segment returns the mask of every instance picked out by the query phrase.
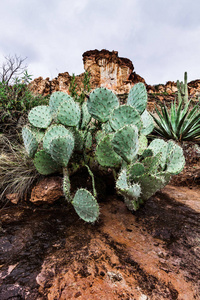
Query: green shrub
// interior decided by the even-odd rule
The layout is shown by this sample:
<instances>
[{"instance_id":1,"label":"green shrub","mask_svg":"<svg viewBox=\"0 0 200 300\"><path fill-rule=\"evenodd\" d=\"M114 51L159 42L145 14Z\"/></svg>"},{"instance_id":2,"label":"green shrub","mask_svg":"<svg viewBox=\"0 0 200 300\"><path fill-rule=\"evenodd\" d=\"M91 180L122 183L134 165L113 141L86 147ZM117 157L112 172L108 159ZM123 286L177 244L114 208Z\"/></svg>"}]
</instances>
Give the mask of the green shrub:
<instances>
[{"instance_id":1,"label":"green shrub","mask_svg":"<svg viewBox=\"0 0 200 300\"><path fill-rule=\"evenodd\" d=\"M86 94L90 92L91 88L90 87L90 78L91 78L88 72L87 71L84 73L83 84L83 88L81 88L78 86L77 86L75 78L75 74L73 72L72 76L69 89L70 95L70 96L74 98L75 101L80 103L81 104L85 101L86 95Z\"/></svg>"},{"instance_id":2,"label":"green shrub","mask_svg":"<svg viewBox=\"0 0 200 300\"><path fill-rule=\"evenodd\" d=\"M20 115L34 107L40 104L47 104L48 102L48 97L46 97L39 95L36 96L32 94L28 87L28 83L30 82L31 78L31 76L26 72L28 71L24 71L23 77L19 78L15 78L15 80L13 85L9 85L5 82L0 82L0 105L1 121L7 120L5 119L10 117L13 121L14 120L18 119Z\"/></svg>"}]
</instances>

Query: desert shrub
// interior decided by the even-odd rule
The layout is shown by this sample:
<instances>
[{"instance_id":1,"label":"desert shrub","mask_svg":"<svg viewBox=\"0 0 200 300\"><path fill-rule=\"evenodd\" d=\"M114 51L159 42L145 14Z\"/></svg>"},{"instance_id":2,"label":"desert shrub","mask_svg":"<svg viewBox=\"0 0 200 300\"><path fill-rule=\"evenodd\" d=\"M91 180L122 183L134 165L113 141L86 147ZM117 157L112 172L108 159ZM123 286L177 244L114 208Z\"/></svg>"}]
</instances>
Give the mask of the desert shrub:
<instances>
[{"instance_id":1,"label":"desert shrub","mask_svg":"<svg viewBox=\"0 0 200 300\"><path fill-rule=\"evenodd\" d=\"M95 186L94 167L106 171L108 168L112 170L116 181L116 191L123 196L125 203L130 210L137 210L142 203L169 182L171 175L179 173L183 168L185 162L182 149L172 141L166 142L156 138L149 146L146 136L152 132L154 126L152 118L146 109L147 103L147 93L144 83L137 83L130 91L126 104L121 105L117 97L112 91L105 88L98 88L90 93L89 99L81 104L76 102L71 96L61 92L56 92L51 95L48 106L37 106L30 111L28 116L29 122L22 130L24 145L28 154L33 160L35 167L40 174L47 175L57 172L63 172L63 192L67 201L71 204L82 219L88 222L93 222L99 218L99 206L96 199L97 195ZM91 178L92 186L91 192L82 187L76 191L75 195L71 195L70 174L84 166L86 167Z\"/></svg>"},{"instance_id":2,"label":"desert shrub","mask_svg":"<svg viewBox=\"0 0 200 300\"><path fill-rule=\"evenodd\" d=\"M90 91L91 90L90 85L90 78L91 78L88 72L86 71L84 74L83 83L82 81L83 87L78 86L75 79L75 75L73 72L72 76L69 89L70 96L77 102L78 102L81 104L86 100L86 96Z\"/></svg>"},{"instance_id":3,"label":"desert shrub","mask_svg":"<svg viewBox=\"0 0 200 300\"><path fill-rule=\"evenodd\" d=\"M16 56L11 56L5 57L5 61L0 68L0 133L7 133L10 135L11 133L15 135L18 133L18 122L22 123L23 116L32 108L40 104L48 104L48 98L40 95L33 95L29 89L28 85L32 78L32 76L28 74L26 65L24 66L24 59L21 58L15 55Z\"/></svg>"},{"instance_id":4,"label":"desert shrub","mask_svg":"<svg viewBox=\"0 0 200 300\"><path fill-rule=\"evenodd\" d=\"M21 78L16 78L14 83L13 85L9 85L5 82L0 82L0 104L1 122L3 122L9 119L15 121L19 118L19 116L30 110L32 108L40 104L47 104L48 102L48 97L45 97L41 95L33 95L29 89L27 84L31 81L31 77L26 70Z\"/></svg>"},{"instance_id":5,"label":"desert shrub","mask_svg":"<svg viewBox=\"0 0 200 300\"><path fill-rule=\"evenodd\" d=\"M17 193L20 199L22 199L26 197L30 191L30 188L35 181L41 176L36 170L32 160L27 154L25 150L23 145L16 143L11 142L9 138L2 134L0 136L0 146L1 150L0 157L0 197L1 201L0 205L2 205L4 202L6 194L13 193Z\"/></svg>"}]
</instances>

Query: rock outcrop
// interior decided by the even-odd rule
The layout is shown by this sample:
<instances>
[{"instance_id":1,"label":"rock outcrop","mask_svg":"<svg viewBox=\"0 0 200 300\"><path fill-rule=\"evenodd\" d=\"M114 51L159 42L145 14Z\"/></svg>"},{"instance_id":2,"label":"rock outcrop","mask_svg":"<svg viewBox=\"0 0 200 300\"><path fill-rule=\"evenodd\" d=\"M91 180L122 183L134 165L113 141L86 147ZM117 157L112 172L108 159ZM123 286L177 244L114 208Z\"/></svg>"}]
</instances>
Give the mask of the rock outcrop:
<instances>
[{"instance_id":1,"label":"rock outcrop","mask_svg":"<svg viewBox=\"0 0 200 300\"><path fill-rule=\"evenodd\" d=\"M145 83L145 80L134 72L133 73L134 68L133 64L130 59L118 57L118 52L114 51L110 52L106 50L99 51L97 50L91 50L93 51L88 51L83 54L83 58L84 68L91 76L91 84L92 88L99 87L105 87L114 90L117 94L121 94L128 93L134 83L141 81Z\"/></svg>"},{"instance_id":2,"label":"rock outcrop","mask_svg":"<svg viewBox=\"0 0 200 300\"><path fill-rule=\"evenodd\" d=\"M111 52L107 50L91 50L83 53L83 60L85 72L86 71L91 75L90 84L92 90L98 87L106 87L113 90L118 94L123 94L128 93L131 88L135 83L139 82L143 82L146 84L144 79L133 71L134 67L130 59L124 58L119 57L117 51L113 51ZM38 93L43 95L47 95L55 91L61 91L69 93L69 88L72 76L70 76L68 72L63 73L59 73L57 77L52 80L48 78L44 79L41 77L37 78L30 83L30 88L34 93ZM84 72L76 77L76 82L79 87L83 86L83 82Z\"/></svg>"},{"instance_id":3,"label":"rock outcrop","mask_svg":"<svg viewBox=\"0 0 200 300\"><path fill-rule=\"evenodd\" d=\"M83 55L83 62L85 71L89 72L90 76L90 86L92 90L98 87L105 87L113 90L116 94L121 95L128 93L133 85L139 82L143 82L146 85L150 100L156 96L159 101L166 100L170 102L174 97L177 91L177 87L175 82L169 81L165 84L153 85L153 86L146 84L145 80L134 71L133 64L130 59L119 57L117 51L111 51L105 50L96 50L86 51ZM31 82L29 86L33 93L37 94L46 95L56 91L62 91L68 93L72 76L67 72L59 73L57 77L52 80L48 78L44 79L41 77L37 78ZM196 80L188 83L188 90L189 96L197 100L200 95L200 80ZM84 73L76 76L75 81L79 88L83 88L83 83Z\"/></svg>"},{"instance_id":4,"label":"rock outcrop","mask_svg":"<svg viewBox=\"0 0 200 300\"><path fill-rule=\"evenodd\" d=\"M46 177L37 184L36 185L32 190L31 194L30 201L35 204L42 204L46 203L47 204L51 204L63 196L62 185L62 179L59 177Z\"/></svg>"}]
</instances>

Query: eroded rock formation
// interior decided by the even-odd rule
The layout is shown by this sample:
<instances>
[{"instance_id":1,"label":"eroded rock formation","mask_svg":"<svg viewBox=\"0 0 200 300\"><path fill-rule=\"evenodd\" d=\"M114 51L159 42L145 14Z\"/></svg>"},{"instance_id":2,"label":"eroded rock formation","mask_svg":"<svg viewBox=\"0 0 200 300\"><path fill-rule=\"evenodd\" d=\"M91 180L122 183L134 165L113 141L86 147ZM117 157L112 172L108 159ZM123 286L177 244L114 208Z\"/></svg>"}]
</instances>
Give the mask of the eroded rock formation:
<instances>
[{"instance_id":1,"label":"eroded rock formation","mask_svg":"<svg viewBox=\"0 0 200 300\"><path fill-rule=\"evenodd\" d=\"M152 86L147 84L143 78L134 71L133 64L130 59L119 57L117 51L111 51L105 50L93 50L83 53L83 62L85 71L89 72L90 76L90 85L92 90L98 87L105 87L113 90L116 94L121 95L128 93L133 85L139 82L143 82L146 86L151 99L155 94L159 100L163 101L167 97L169 102L173 99L177 90L176 82L169 81L165 84L161 84ZM63 73L59 73L57 77L52 80L48 78L44 79L41 77L37 78L30 83L30 89L36 94L48 95L56 91L61 91L69 93L69 88L72 77L67 71ZM189 96L197 99L200 95L200 80L196 80L188 83L188 90ZM75 80L78 87L83 88L83 83L84 73L76 76Z\"/></svg>"},{"instance_id":2,"label":"eroded rock formation","mask_svg":"<svg viewBox=\"0 0 200 300\"><path fill-rule=\"evenodd\" d=\"M117 51L113 51L103 50L100 51L96 50L91 50L83 53L83 59L84 67L85 71L89 72L91 77L90 81L91 89L94 89L98 87L106 87L113 90L118 94L123 94L128 93L131 88L135 83L140 82L146 82L143 78L134 72L133 73L134 67L130 59L124 58L119 57ZM59 73L57 77L52 80L48 78L44 79L40 77L34 80L30 84L30 88L34 93L38 93L44 95L50 94L55 91L63 91L69 93L69 88L72 76L70 76L68 72L63 73ZM76 81L77 85L81 87L83 83L84 72L76 77Z\"/></svg>"},{"instance_id":3,"label":"eroded rock formation","mask_svg":"<svg viewBox=\"0 0 200 300\"><path fill-rule=\"evenodd\" d=\"M98 87L105 87L114 90L117 94L121 94L128 93L134 83L141 81L145 83L145 80L134 72L133 73L134 67L130 59L118 57L118 52L114 51L110 52L106 50L99 51L97 50L91 50L93 51L88 51L83 54L84 69L90 73L91 77L91 85L93 88Z\"/></svg>"}]
</instances>

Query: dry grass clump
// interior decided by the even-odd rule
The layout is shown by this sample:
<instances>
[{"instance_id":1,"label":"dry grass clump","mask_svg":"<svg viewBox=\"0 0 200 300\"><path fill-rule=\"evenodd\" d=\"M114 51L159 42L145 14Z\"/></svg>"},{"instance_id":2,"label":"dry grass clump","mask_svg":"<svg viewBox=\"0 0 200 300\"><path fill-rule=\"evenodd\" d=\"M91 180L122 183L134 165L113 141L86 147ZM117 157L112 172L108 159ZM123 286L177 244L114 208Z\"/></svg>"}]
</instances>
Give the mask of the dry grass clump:
<instances>
[{"instance_id":1,"label":"dry grass clump","mask_svg":"<svg viewBox=\"0 0 200 300\"><path fill-rule=\"evenodd\" d=\"M33 183L35 181L41 176L35 168L31 158L29 158L23 145L19 144L21 143L12 142L9 138L2 134L0 134L0 147L1 151L0 156L0 201L4 202L6 194L13 193L17 193L20 199L24 199L28 194Z\"/></svg>"}]
</instances>

